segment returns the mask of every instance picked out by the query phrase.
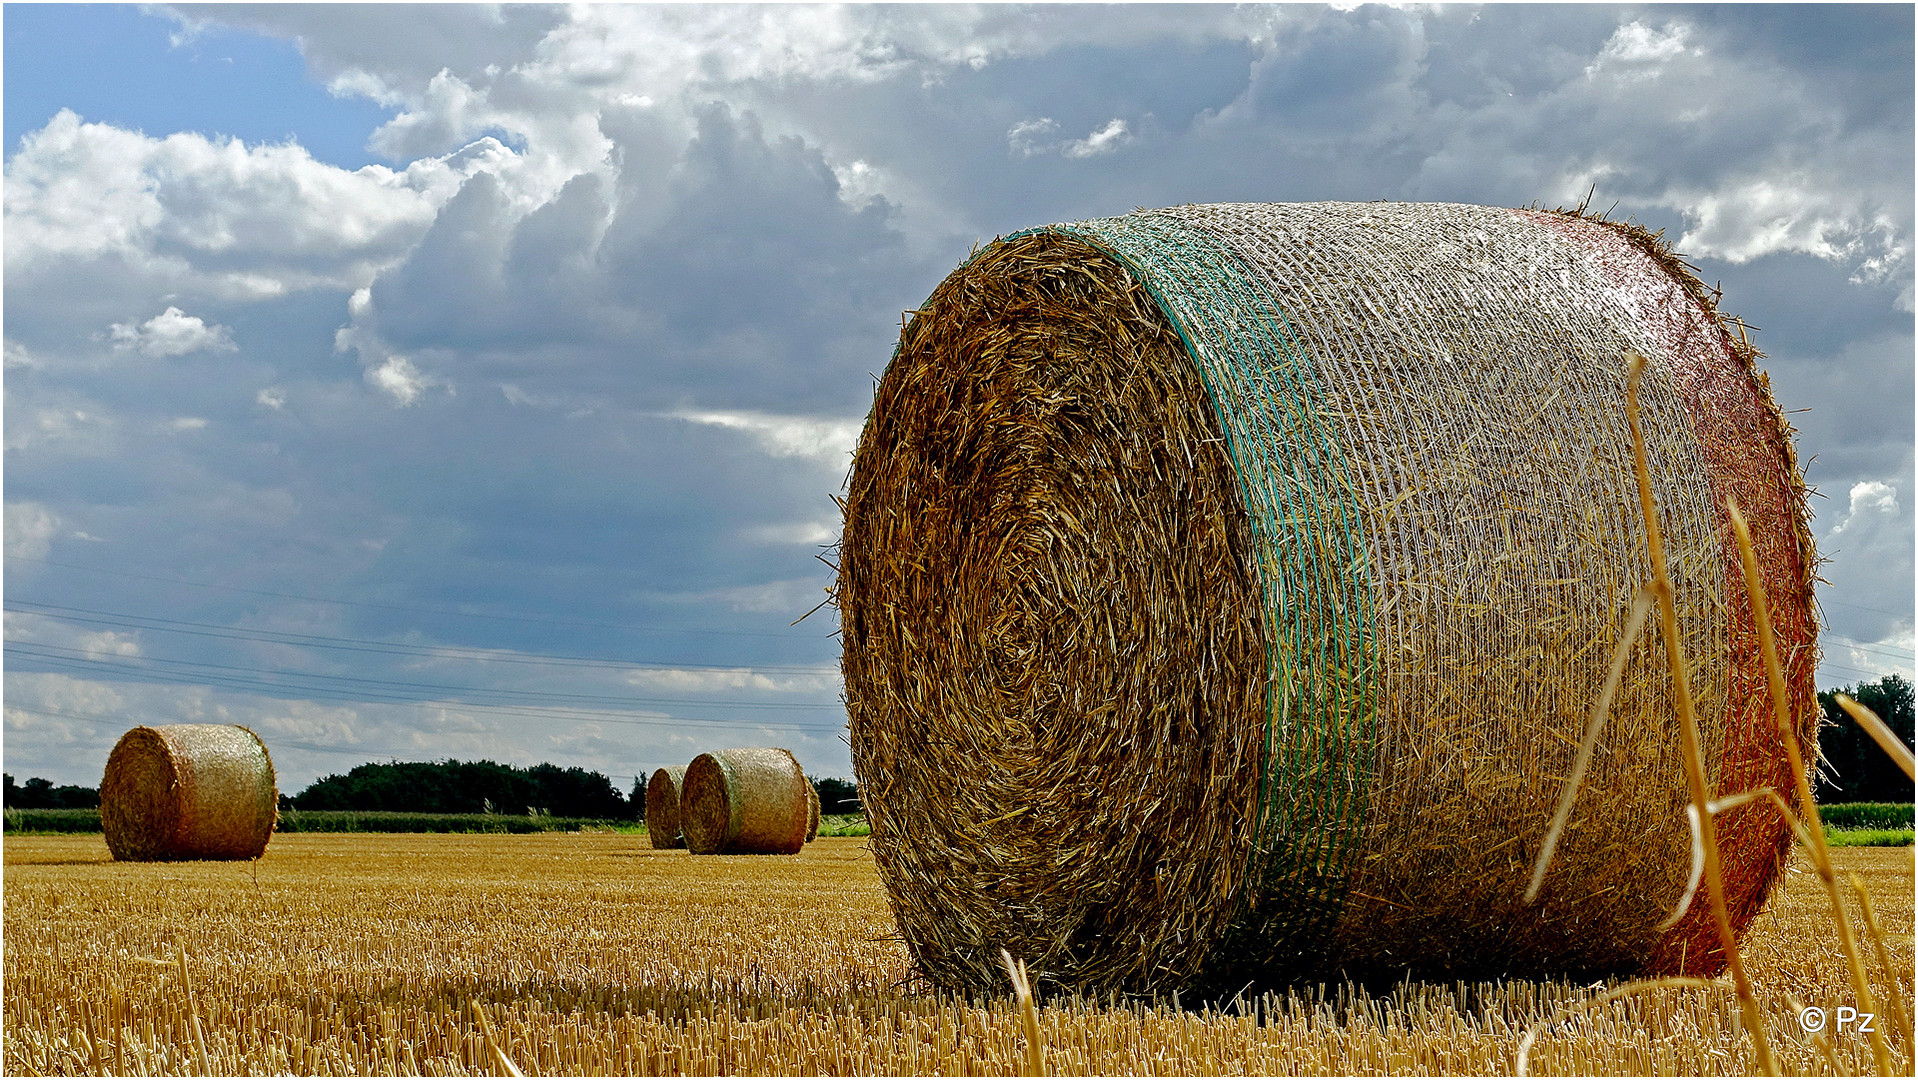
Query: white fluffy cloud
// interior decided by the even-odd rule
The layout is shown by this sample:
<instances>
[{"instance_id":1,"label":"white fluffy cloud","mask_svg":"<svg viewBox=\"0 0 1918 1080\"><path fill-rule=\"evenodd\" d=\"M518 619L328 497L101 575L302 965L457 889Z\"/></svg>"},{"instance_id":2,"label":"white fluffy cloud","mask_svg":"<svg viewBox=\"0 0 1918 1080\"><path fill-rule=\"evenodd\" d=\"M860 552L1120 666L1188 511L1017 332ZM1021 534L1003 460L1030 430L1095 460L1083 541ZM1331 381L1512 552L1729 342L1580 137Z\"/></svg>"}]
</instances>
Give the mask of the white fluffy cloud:
<instances>
[{"instance_id":1,"label":"white fluffy cloud","mask_svg":"<svg viewBox=\"0 0 1918 1080\"><path fill-rule=\"evenodd\" d=\"M399 172L377 165L350 172L315 161L298 145L246 146L236 139L219 144L193 132L154 137L84 120L64 109L46 127L27 135L6 168L6 261L10 279L31 274L52 261L119 258L158 277L220 297L257 300L304 288L357 285L406 251L462 177L442 161L422 161Z\"/></svg>"},{"instance_id":2,"label":"white fluffy cloud","mask_svg":"<svg viewBox=\"0 0 1918 1080\"><path fill-rule=\"evenodd\" d=\"M1123 118L1114 118L1098 129L1079 139L1066 140L1058 137L1060 125L1048 117L1016 124L1007 132L1007 143L1014 152L1026 157L1056 152L1067 158L1080 159L1100 156L1119 149L1132 139L1128 123Z\"/></svg>"},{"instance_id":3,"label":"white fluffy cloud","mask_svg":"<svg viewBox=\"0 0 1918 1080\"><path fill-rule=\"evenodd\" d=\"M48 554L52 540L58 534L61 524L60 519L43 505L31 502L8 502L4 508L5 551L9 558L42 559Z\"/></svg>"},{"instance_id":4,"label":"white fluffy cloud","mask_svg":"<svg viewBox=\"0 0 1918 1080\"><path fill-rule=\"evenodd\" d=\"M180 356L199 351L231 351L236 348L229 330L223 326L206 324L199 316L189 316L177 307L170 306L161 313L143 323L115 323L109 328L112 345L117 350L132 350L151 357Z\"/></svg>"},{"instance_id":5,"label":"white fluffy cloud","mask_svg":"<svg viewBox=\"0 0 1918 1080\"><path fill-rule=\"evenodd\" d=\"M805 458L838 468L846 467L863 427L864 420L775 415L748 411L700 410L686 409L666 414L675 419L739 431L749 435L765 452L777 457Z\"/></svg>"},{"instance_id":6,"label":"white fluffy cloud","mask_svg":"<svg viewBox=\"0 0 1918 1080\"><path fill-rule=\"evenodd\" d=\"M1589 79L1612 77L1637 80L1657 77L1666 64L1685 57L1702 55L1702 50L1691 45L1691 29L1682 23L1670 23L1656 27L1634 20L1619 27L1584 72Z\"/></svg>"},{"instance_id":7,"label":"white fluffy cloud","mask_svg":"<svg viewBox=\"0 0 1918 1080\"><path fill-rule=\"evenodd\" d=\"M1899 509L1896 490L1889 484L1874 479L1855 483L1849 493L1849 504L1845 513L1826 534L1828 541L1848 532L1855 535L1895 516Z\"/></svg>"}]
</instances>

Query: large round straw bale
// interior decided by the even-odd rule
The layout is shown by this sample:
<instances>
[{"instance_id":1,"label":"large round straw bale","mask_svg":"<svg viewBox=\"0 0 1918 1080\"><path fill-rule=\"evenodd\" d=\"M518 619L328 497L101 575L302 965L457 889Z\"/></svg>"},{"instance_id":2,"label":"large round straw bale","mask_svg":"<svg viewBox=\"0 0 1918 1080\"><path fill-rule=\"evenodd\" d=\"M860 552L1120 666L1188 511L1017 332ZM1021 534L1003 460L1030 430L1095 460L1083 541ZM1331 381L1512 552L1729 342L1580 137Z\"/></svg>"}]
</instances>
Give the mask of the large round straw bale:
<instances>
[{"instance_id":1,"label":"large round straw bale","mask_svg":"<svg viewBox=\"0 0 1918 1080\"><path fill-rule=\"evenodd\" d=\"M184 724L135 727L122 736L109 756L101 786L101 820L105 839L114 859L128 861L258 858L264 851L276 825L278 796L274 770L265 744L250 730L235 725Z\"/></svg>"},{"instance_id":2,"label":"large round straw bale","mask_svg":"<svg viewBox=\"0 0 1918 1080\"><path fill-rule=\"evenodd\" d=\"M686 848L680 820L681 789L686 767L660 767L649 779L646 790L646 821L648 837L653 848L660 850Z\"/></svg>"},{"instance_id":3,"label":"large round straw bale","mask_svg":"<svg viewBox=\"0 0 1918 1080\"><path fill-rule=\"evenodd\" d=\"M701 753L686 768L681 799L681 825L688 849L694 854L795 854L804 845L808 826L808 805L804 790L809 786L794 756L788 750L775 748L740 748Z\"/></svg>"},{"instance_id":4,"label":"large round straw bale","mask_svg":"<svg viewBox=\"0 0 1918 1080\"><path fill-rule=\"evenodd\" d=\"M1794 449L1743 333L1676 256L1646 231L1570 213L1406 204L1195 205L1038 229L995 241L953 272L911 318L876 395L850 475L838 589L853 756L879 868L915 963L938 984L968 990L1002 985L1001 947L1053 986L1092 990L1217 989L1335 971L1448 975L1716 970L1723 965L1703 898L1673 931L1659 930L1686 887L1690 841L1674 693L1656 628L1639 639L1538 904L1522 894L1636 591L1650 576L1625 409L1626 353L1651 359L1641 396L1651 470L1714 791L1790 786L1724 506L1734 496L1753 523L1803 748L1815 748L1813 550ZM1728 905L1740 930L1761 906L1787 850L1785 827L1758 805L1720 816Z\"/></svg>"}]
</instances>

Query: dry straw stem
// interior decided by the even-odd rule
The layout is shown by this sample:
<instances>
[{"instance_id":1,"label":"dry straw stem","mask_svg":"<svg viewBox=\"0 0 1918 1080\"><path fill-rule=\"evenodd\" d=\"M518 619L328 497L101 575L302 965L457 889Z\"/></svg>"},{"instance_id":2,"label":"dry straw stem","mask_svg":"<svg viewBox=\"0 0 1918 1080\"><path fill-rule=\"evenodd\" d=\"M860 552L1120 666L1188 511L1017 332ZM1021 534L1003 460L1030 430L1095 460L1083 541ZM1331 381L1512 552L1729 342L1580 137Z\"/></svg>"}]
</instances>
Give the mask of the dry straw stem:
<instances>
[{"instance_id":1,"label":"dry straw stem","mask_svg":"<svg viewBox=\"0 0 1918 1080\"><path fill-rule=\"evenodd\" d=\"M1027 1051L1025 1076L1045 1076L1044 1058L1034 998L1023 960L1015 961L1010 952L1002 949L1001 954L1017 1000L1025 1030Z\"/></svg>"},{"instance_id":2,"label":"dry straw stem","mask_svg":"<svg viewBox=\"0 0 1918 1080\"><path fill-rule=\"evenodd\" d=\"M1820 1052L1832 1076L1847 1075L1844 1067L1839 1063L1831 1042L1824 1030L1811 1033L1812 1042ZM1789 994L1785 997L1795 1014L1804 1015L1807 1011L1801 999Z\"/></svg>"},{"instance_id":3,"label":"dry straw stem","mask_svg":"<svg viewBox=\"0 0 1918 1080\"><path fill-rule=\"evenodd\" d=\"M699 754L686 768L681 795L680 825L692 854L796 854L806 842L810 815L806 779L792 752L778 748L736 748Z\"/></svg>"},{"instance_id":4,"label":"dry straw stem","mask_svg":"<svg viewBox=\"0 0 1918 1080\"><path fill-rule=\"evenodd\" d=\"M1602 994L1595 998L1579 1000L1560 1006L1545 1018L1528 1027L1519 1043L1514 1065L1514 1075L1522 1077L1528 1075L1529 1060L1532 1047L1542 1030L1562 1022L1572 1015L1588 1012L1616 1000L1662 988L1672 987L1709 990L1722 988L1702 979L1672 976L1633 982Z\"/></svg>"},{"instance_id":5,"label":"dry straw stem","mask_svg":"<svg viewBox=\"0 0 1918 1080\"><path fill-rule=\"evenodd\" d=\"M1887 981L1888 1003L1892 1011L1892 1018L1898 1037L1910 1043L1912 1031L1899 981L1899 973L1892 963L1883 938L1868 891L1855 872L1849 872L1848 877L1857 896L1870 934L1873 940L1876 955Z\"/></svg>"},{"instance_id":6,"label":"dry straw stem","mask_svg":"<svg viewBox=\"0 0 1918 1080\"><path fill-rule=\"evenodd\" d=\"M1815 753L1818 712L1814 699L1817 622L1812 600L1818 562L1805 504L1807 491L1792 443L1792 428L1769 396L1769 379L1754 363L1764 355L1751 344L1743 322L1718 310L1719 290L1708 288L1659 232L1585 213L1585 206L1544 216L1565 223L1600 225L1660 268L1656 283L1614 262L1639 303L1674 287L1690 299L1686 304L1664 305L1660 317L1649 322L1653 361L1687 358L1668 370L1683 385L1709 466L1713 502L1740 501L1758 530L1758 561L1775 604L1772 612L1804 754ZM1770 705L1751 607L1729 581L1740 572L1740 556L1729 535L1717 525L1726 572L1720 618L1726 619L1731 671L1731 699L1721 762L1707 766L1723 791L1769 787L1786 792L1795 784L1787 760L1768 733ZM1733 813L1717 825L1722 877L1734 931L1741 930L1759 910L1789 854L1789 834L1781 821L1755 809ZM1680 974L1703 961L1702 974L1714 974L1723 961L1711 912L1703 905L1681 927L1664 936L1651 964L1654 971ZM1707 747L1717 746L1709 729L1702 733ZM1672 504L1660 498L1669 525ZM1709 359L1722 351L1731 363Z\"/></svg>"},{"instance_id":7,"label":"dry straw stem","mask_svg":"<svg viewBox=\"0 0 1918 1080\"><path fill-rule=\"evenodd\" d=\"M478 1021L485 1047L504 1075L511 1077L523 1077L524 1073L515 1065L498 1043L494 1035L491 1024L482 1005L476 999L471 1002L472 1011Z\"/></svg>"},{"instance_id":8,"label":"dry straw stem","mask_svg":"<svg viewBox=\"0 0 1918 1080\"><path fill-rule=\"evenodd\" d=\"M196 1063L203 1075L211 1075L204 1032L187 962L185 946L180 944L177 948L177 962L184 993L187 1003L196 1056Z\"/></svg>"},{"instance_id":9,"label":"dry straw stem","mask_svg":"<svg viewBox=\"0 0 1918 1080\"><path fill-rule=\"evenodd\" d=\"M1798 835L1807 842L1815 867L1830 897L1833 923L1846 957L1858 1008L1867 1013L1877 1009L1835 877L1821 819L1810 785L1810 775L1799 753L1791 721L1786 686L1773 635L1766 592L1758 566L1749 526L1735 501L1728 504L1729 518L1738 544L1768 678L1779 735L1791 762L1799 806L1804 819ZM1875 1025L1871 1034L1874 1056L1881 1074L1890 1074L1890 1056L1881 1031Z\"/></svg>"},{"instance_id":10,"label":"dry straw stem","mask_svg":"<svg viewBox=\"0 0 1918 1080\"><path fill-rule=\"evenodd\" d=\"M1712 799L1704 769L1697 724L1677 622L1674 596L1658 527L1639 413L1639 387L1647 362L1642 353L1628 352L1627 415L1633 441L1633 456L1648 549L1653 569L1653 585L1658 601L1669 668L1679 709L1686 775L1702 845L1702 865L1721 947L1739 997L1745 1025L1765 1075L1778 1075L1776 1062L1770 1050L1759 1008L1745 973L1727 911L1720 871L1715 822L1709 809Z\"/></svg>"},{"instance_id":11,"label":"dry straw stem","mask_svg":"<svg viewBox=\"0 0 1918 1080\"><path fill-rule=\"evenodd\" d=\"M232 725L186 724L134 727L119 739L107 762L101 786L101 820L106 842L115 859L126 861L198 859L257 859L265 850L277 821L277 793L273 767L265 744L249 729Z\"/></svg>"},{"instance_id":12,"label":"dry straw stem","mask_svg":"<svg viewBox=\"0 0 1918 1080\"><path fill-rule=\"evenodd\" d=\"M1641 587L1614 651L1606 682L1592 709L1585 733L1573 765L1564 782L1558 806L1535 863L1533 874L1525 895L1528 904L1536 901L1559 838L1568 820L1583 778L1625 668L1626 661L1647 619L1653 599L1652 591ZM1685 894L1685 903L1689 902L1696 880L1695 875Z\"/></svg>"},{"instance_id":13,"label":"dry straw stem","mask_svg":"<svg viewBox=\"0 0 1918 1080\"><path fill-rule=\"evenodd\" d=\"M660 850L684 848L686 845L680 822L681 789L686 769L683 765L657 769L649 780L646 791L646 820L648 836L652 847Z\"/></svg>"},{"instance_id":14,"label":"dry straw stem","mask_svg":"<svg viewBox=\"0 0 1918 1080\"><path fill-rule=\"evenodd\" d=\"M1846 695L1840 694L1835 697L1841 707L1880 747L1910 778L1914 778L1914 763L1913 754L1875 712Z\"/></svg>"}]
</instances>

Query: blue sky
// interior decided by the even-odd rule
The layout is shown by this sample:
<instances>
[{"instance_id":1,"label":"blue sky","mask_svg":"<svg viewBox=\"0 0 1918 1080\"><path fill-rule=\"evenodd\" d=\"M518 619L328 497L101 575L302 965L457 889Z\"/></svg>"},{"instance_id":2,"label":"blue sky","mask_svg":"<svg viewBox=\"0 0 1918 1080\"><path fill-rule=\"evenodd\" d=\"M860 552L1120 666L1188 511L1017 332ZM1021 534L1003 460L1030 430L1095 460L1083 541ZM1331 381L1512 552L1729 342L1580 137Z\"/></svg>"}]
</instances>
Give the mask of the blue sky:
<instances>
[{"instance_id":1,"label":"blue sky","mask_svg":"<svg viewBox=\"0 0 1918 1080\"><path fill-rule=\"evenodd\" d=\"M70 109L90 120L158 135L181 131L240 138L250 144L295 140L318 160L350 169L383 159L365 147L367 132L391 116L389 110L363 98L331 94L308 76L297 44L290 40L212 25L197 31L132 5L12 4L5 11L5 110L6 156L12 157L21 134L41 128L62 109Z\"/></svg>"},{"instance_id":2,"label":"blue sky","mask_svg":"<svg viewBox=\"0 0 1918 1080\"><path fill-rule=\"evenodd\" d=\"M287 790L370 758L484 758L595 767L621 780L717 745L788 744L814 774L849 774L831 609L791 625L822 599L847 459L900 321L977 242L1033 225L1190 201L1392 199L1559 206L1584 196L1669 235L1758 333L1778 401L1799 425L1825 566L1826 686L1912 669L1912 11L1908 6L1269 8L240 6L5 8L6 769L89 784L129 721L246 722L268 738Z\"/></svg>"}]
</instances>

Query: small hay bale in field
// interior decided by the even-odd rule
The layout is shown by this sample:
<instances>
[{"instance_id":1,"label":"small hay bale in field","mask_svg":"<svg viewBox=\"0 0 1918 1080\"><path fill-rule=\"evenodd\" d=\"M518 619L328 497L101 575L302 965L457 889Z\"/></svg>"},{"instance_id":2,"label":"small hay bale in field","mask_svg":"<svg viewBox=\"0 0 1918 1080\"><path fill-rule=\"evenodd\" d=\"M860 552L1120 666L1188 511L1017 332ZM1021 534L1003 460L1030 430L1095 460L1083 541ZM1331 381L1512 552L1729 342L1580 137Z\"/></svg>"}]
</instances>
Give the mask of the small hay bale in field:
<instances>
[{"instance_id":1,"label":"small hay bale in field","mask_svg":"<svg viewBox=\"0 0 1918 1080\"><path fill-rule=\"evenodd\" d=\"M111 752L100 788L102 831L114 859L128 861L258 858L267 846L277 821L277 794L274 770L265 744L250 730L234 725L182 724L137 727L124 734Z\"/></svg>"},{"instance_id":2,"label":"small hay bale in field","mask_svg":"<svg viewBox=\"0 0 1918 1080\"><path fill-rule=\"evenodd\" d=\"M1672 687L1655 630L1639 640L1539 903L1522 903L1529 873L1633 598L1649 573L1625 410L1626 352L1651 358L1642 396L1651 469L1714 790L1791 787L1723 502L1733 495L1752 519L1805 751L1815 748L1813 549L1792 441L1744 334L1676 256L1644 230L1568 213L1425 204L1195 205L1038 229L995 241L950 274L905 327L858 444L845 509L838 596L852 751L877 862L916 965L938 984L963 991L1003 987L1000 948L1026 960L1037 982L1081 990L1220 989L1334 971L1447 975L1716 970L1723 964L1702 899L1672 932L1657 929L1685 889L1690 842ZM1789 837L1775 814L1754 804L1720 818L1729 910L1742 931L1779 873Z\"/></svg>"},{"instance_id":3,"label":"small hay bale in field","mask_svg":"<svg viewBox=\"0 0 1918 1080\"><path fill-rule=\"evenodd\" d=\"M809 781L806 786L806 792L808 803L808 826L805 840L809 843L816 839L819 830L821 809L819 797L816 789Z\"/></svg>"},{"instance_id":4,"label":"small hay bale in field","mask_svg":"<svg viewBox=\"0 0 1918 1080\"><path fill-rule=\"evenodd\" d=\"M646 816L647 832L652 847L659 850L686 848L680 820L681 789L686 767L660 767L649 779L646 790Z\"/></svg>"},{"instance_id":5,"label":"small hay bale in field","mask_svg":"<svg viewBox=\"0 0 1918 1080\"><path fill-rule=\"evenodd\" d=\"M701 753L687 767L683 781L680 820L688 849L694 854L795 854L804 845L808 826L808 805L804 790L810 786L792 753L779 748L740 748Z\"/></svg>"}]
</instances>

